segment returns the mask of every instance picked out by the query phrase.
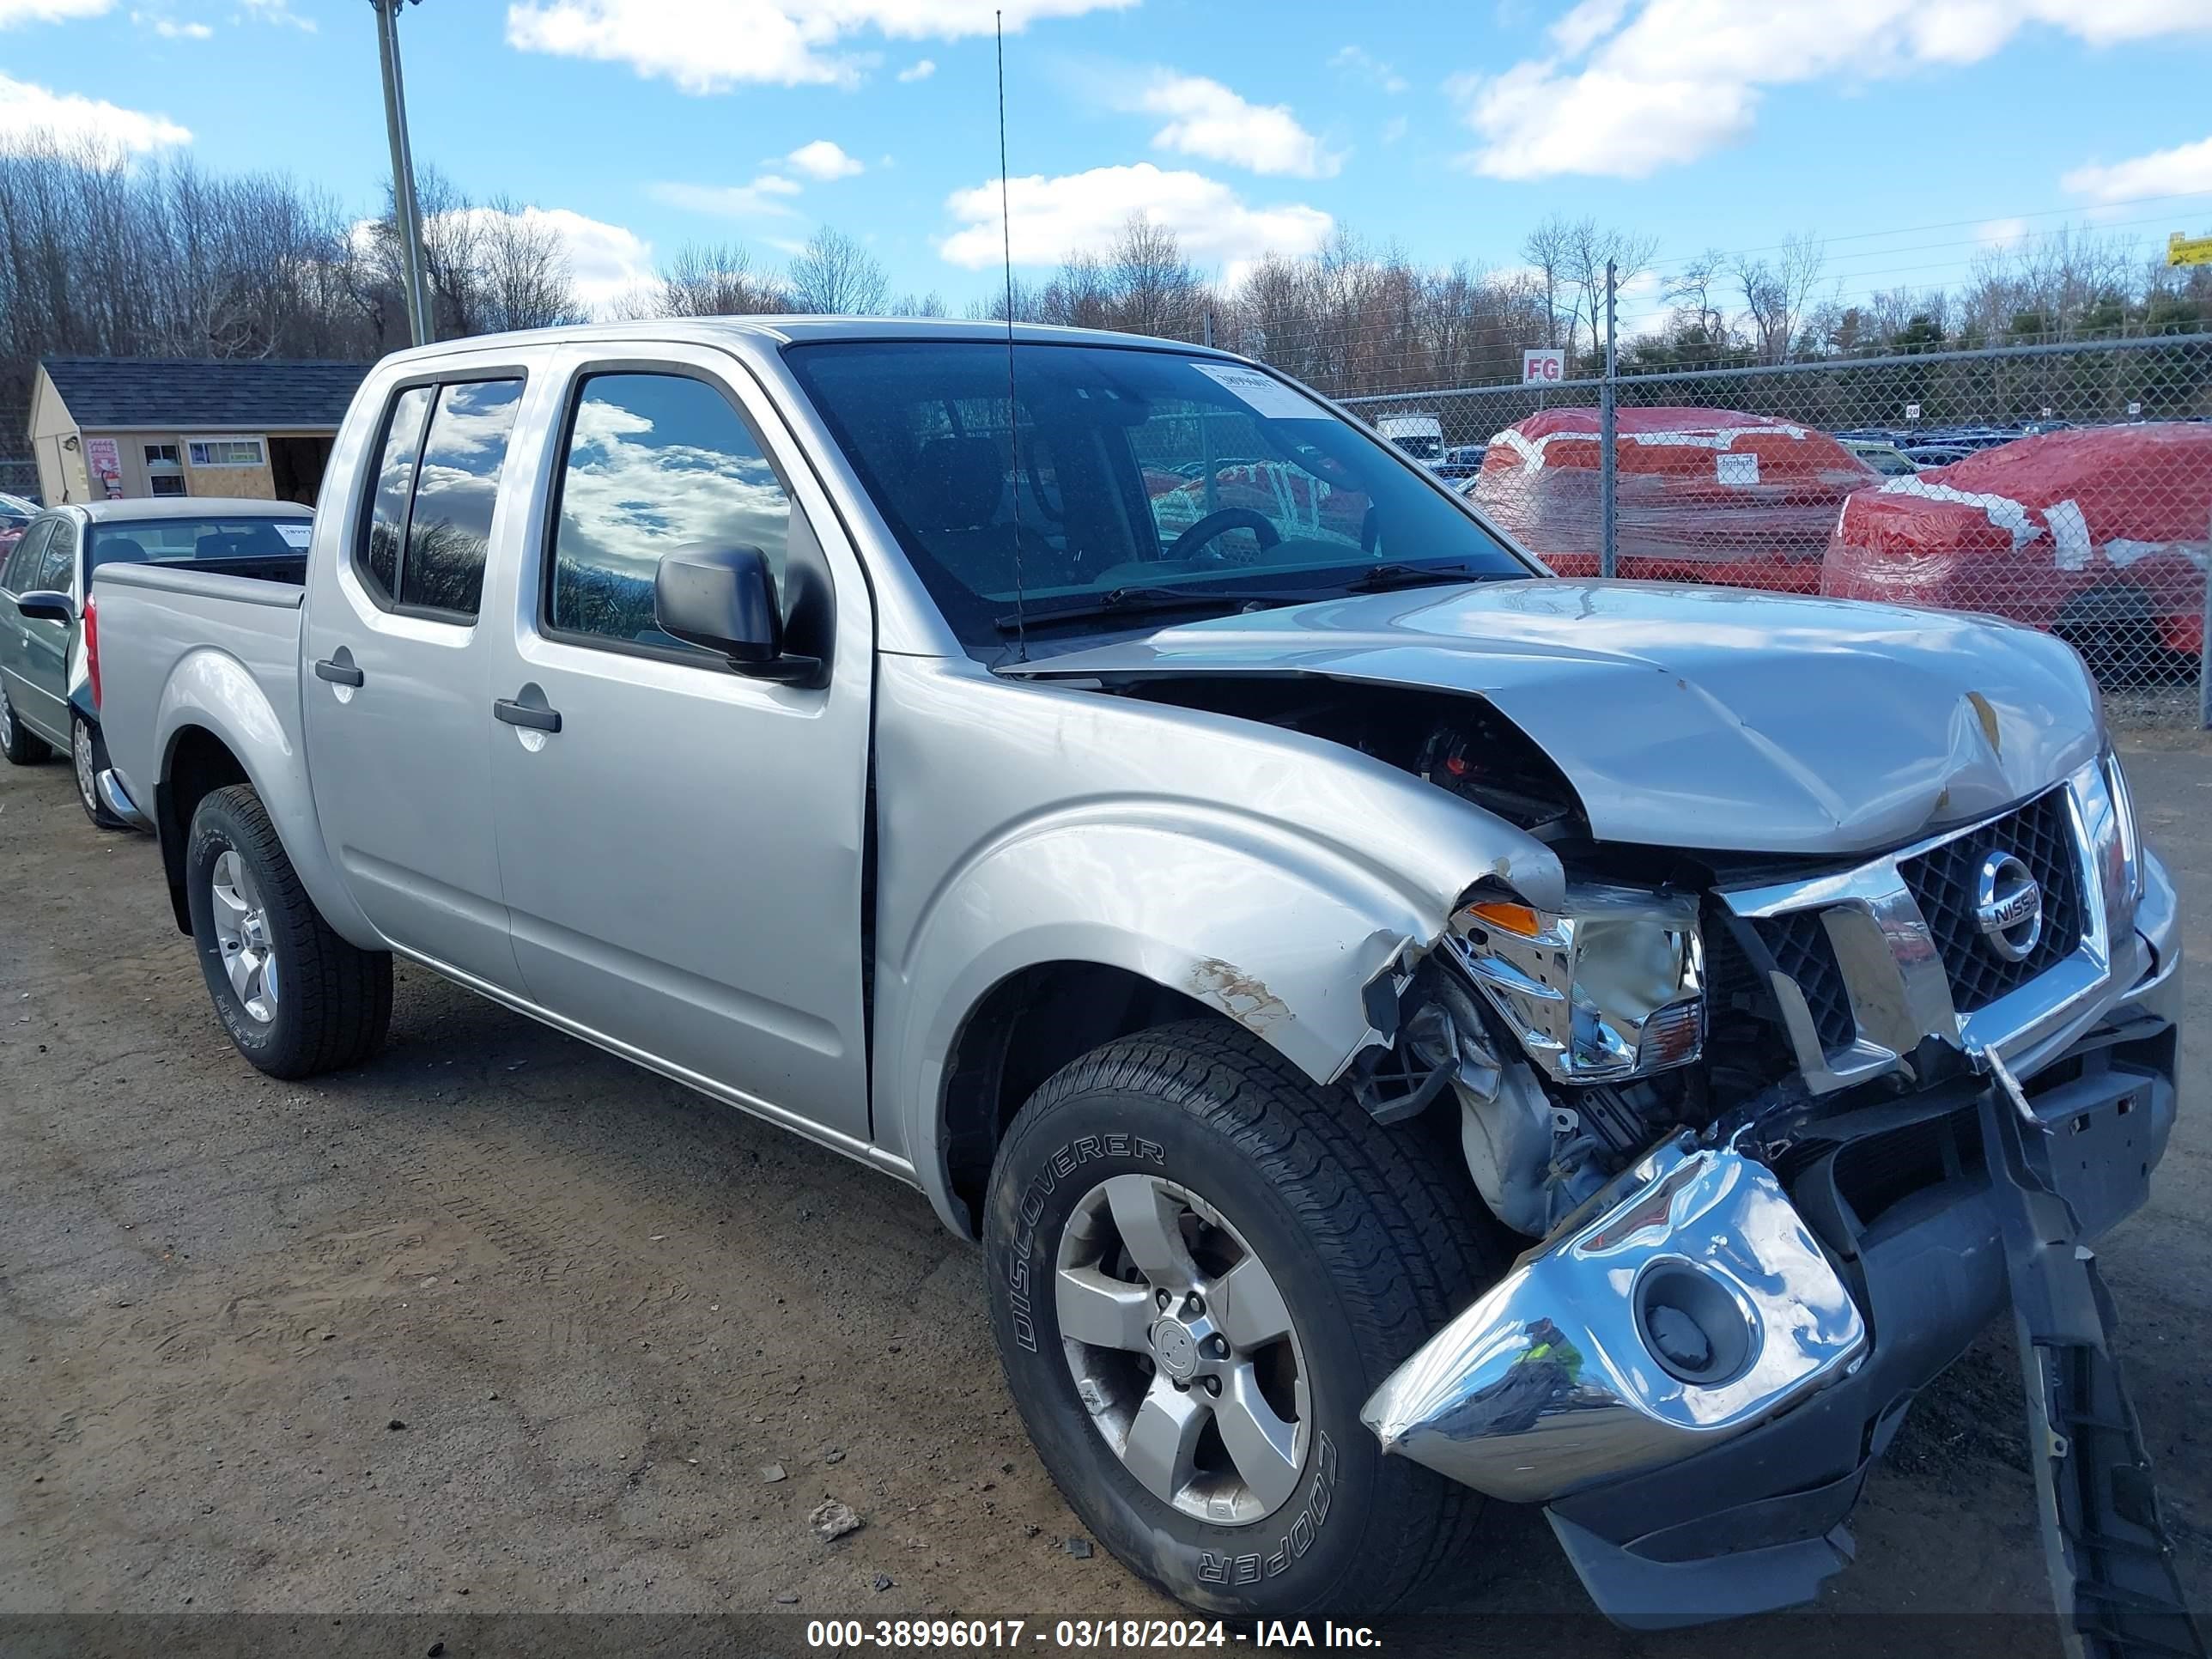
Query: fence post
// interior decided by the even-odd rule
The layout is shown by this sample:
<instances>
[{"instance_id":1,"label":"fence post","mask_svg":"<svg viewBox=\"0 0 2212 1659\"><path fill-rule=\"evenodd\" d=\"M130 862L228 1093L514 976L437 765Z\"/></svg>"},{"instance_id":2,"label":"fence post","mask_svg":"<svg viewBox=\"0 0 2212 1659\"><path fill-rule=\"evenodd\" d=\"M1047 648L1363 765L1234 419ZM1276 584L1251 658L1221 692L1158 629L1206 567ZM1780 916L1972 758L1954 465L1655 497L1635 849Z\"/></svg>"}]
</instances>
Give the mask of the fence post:
<instances>
[{"instance_id":1,"label":"fence post","mask_svg":"<svg viewBox=\"0 0 2212 1659\"><path fill-rule=\"evenodd\" d=\"M1600 574L1609 579L1617 574L1616 506L1616 264L1609 259L1606 268L1606 299L1604 364L1600 404L1601 545Z\"/></svg>"},{"instance_id":2,"label":"fence post","mask_svg":"<svg viewBox=\"0 0 2212 1659\"><path fill-rule=\"evenodd\" d=\"M2200 728L2212 730L2212 513L2208 513L2208 537L2204 591L2201 611L2199 653L2200 657Z\"/></svg>"}]
</instances>

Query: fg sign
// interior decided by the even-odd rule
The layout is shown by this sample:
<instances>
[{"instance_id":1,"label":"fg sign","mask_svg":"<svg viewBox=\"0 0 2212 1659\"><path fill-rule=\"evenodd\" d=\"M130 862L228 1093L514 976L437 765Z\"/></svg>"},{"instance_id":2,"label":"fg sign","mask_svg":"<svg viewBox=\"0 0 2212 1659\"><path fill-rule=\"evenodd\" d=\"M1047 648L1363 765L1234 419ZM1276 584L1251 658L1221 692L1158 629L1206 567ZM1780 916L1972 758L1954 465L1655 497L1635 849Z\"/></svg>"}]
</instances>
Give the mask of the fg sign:
<instances>
[{"instance_id":1,"label":"fg sign","mask_svg":"<svg viewBox=\"0 0 2212 1659\"><path fill-rule=\"evenodd\" d=\"M1522 385L1555 385L1565 380L1565 351L1557 349L1532 349L1523 350Z\"/></svg>"}]
</instances>

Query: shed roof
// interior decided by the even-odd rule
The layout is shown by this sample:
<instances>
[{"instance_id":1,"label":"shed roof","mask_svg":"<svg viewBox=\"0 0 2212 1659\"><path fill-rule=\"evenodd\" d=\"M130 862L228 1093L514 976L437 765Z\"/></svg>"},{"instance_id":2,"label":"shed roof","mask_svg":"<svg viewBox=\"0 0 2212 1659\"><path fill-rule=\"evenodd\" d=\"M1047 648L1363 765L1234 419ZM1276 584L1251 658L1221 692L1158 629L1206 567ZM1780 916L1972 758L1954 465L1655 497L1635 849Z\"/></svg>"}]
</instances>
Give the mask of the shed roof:
<instances>
[{"instance_id":1,"label":"shed roof","mask_svg":"<svg viewBox=\"0 0 2212 1659\"><path fill-rule=\"evenodd\" d=\"M337 427L370 365L356 363L244 359L203 360L94 357L48 357L41 364L72 418L80 428L198 428L216 430Z\"/></svg>"}]
</instances>

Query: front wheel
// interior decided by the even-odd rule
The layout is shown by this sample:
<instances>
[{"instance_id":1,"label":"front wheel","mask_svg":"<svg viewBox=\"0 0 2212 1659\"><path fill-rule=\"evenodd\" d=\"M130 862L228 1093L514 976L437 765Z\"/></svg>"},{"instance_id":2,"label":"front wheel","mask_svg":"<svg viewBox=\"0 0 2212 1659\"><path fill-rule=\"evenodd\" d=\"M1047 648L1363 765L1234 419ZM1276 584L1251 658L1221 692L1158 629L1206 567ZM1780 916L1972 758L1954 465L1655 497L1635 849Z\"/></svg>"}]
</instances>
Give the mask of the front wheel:
<instances>
[{"instance_id":1,"label":"front wheel","mask_svg":"<svg viewBox=\"0 0 2212 1659\"><path fill-rule=\"evenodd\" d=\"M255 790L241 784L213 791L200 801L192 817L185 852L185 880L194 941L216 1011L238 1050L256 1067L275 1077L295 1079L361 1063L382 1045L392 1008L392 969L389 954L360 950L337 934L316 909L296 874Z\"/></svg>"},{"instance_id":2,"label":"front wheel","mask_svg":"<svg viewBox=\"0 0 2212 1659\"><path fill-rule=\"evenodd\" d=\"M1050 1079L1016 1117L994 1166L984 1243L995 1335L1012 1392L1042 1460L1071 1505L1125 1564L1181 1601L1208 1610L1255 1617L1382 1611L1407 1597L1455 1551L1475 1510L1475 1495L1382 1449L1358 1415L1371 1390L1499 1269L1423 1141L1377 1127L1338 1091L1317 1088L1255 1038L1201 1022L1144 1033L1096 1050Z\"/></svg>"},{"instance_id":3,"label":"front wheel","mask_svg":"<svg viewBox=\"0 0 2212 1659\"><path fill-rule=\"evenodd\" d=\"M129 827L125 821L107 808L99 796L97 780L109 764L104 740L97 727L81 714L71 714L71 751L75 779L81 805L94 826L105 830L122 830Z\"/></svg>"}]
</instances>

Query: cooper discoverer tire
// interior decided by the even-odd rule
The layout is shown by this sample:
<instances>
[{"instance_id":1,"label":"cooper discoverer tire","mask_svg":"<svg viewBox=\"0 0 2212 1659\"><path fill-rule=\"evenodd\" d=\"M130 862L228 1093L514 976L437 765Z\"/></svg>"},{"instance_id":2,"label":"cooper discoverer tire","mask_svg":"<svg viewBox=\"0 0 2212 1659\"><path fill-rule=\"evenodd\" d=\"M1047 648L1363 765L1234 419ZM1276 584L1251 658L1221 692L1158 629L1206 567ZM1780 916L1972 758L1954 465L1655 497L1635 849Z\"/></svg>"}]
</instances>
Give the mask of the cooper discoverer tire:
<instances>
[{"instance_id":1,"label":"cooper discoverer tire","mask_svg":"<svg viewBox=\"0 0 2212 1659\"><path fill-rule=\"evenodd\" d=\"M213 791L200 801L192 817L185 852L185 883L194 941L216 1009L239 1051L256 1067L275 1077L297 1079L360 1063L382 1046L392 1005L390 955L360 950L331 931L307 896L254 789L240 784Z\"/></svg>"},{"instance_id":2,"label":"cooper discoverer tire","mask_svg":"<svg viewBox=\"0 0 2212 1659\"><path fill-rule=\"evenodd\" d=\"M1377 1127L1341 1091L1317 1087L1256 1037L1206 1021L1146 1031L1095 1050L1055 1074L1021 1109L997 1154L983 1231L994 1334L1013 1397L1048 1472L1095 1534L1133 1570L1182 1602L1255 1618L1381 1612L1405 1600L1462 1547L1480 1498L1382 1449L1358 1414L1372 1389L1503 1269L1420 1136Z\"/></svg>"},{"instance_id":3,"label":"cooper discoverer tire","mask_svg":"<svg viewBox=\"0 0 2212 1659\"><path fill-rule=\"evenodd\" d=\"M46 759L52 752L49 745L26 728L15 713L8 699L4 684L0 684L0 752L9 763L19 765L33 764Z\"/></svg>"}]
</instances>

